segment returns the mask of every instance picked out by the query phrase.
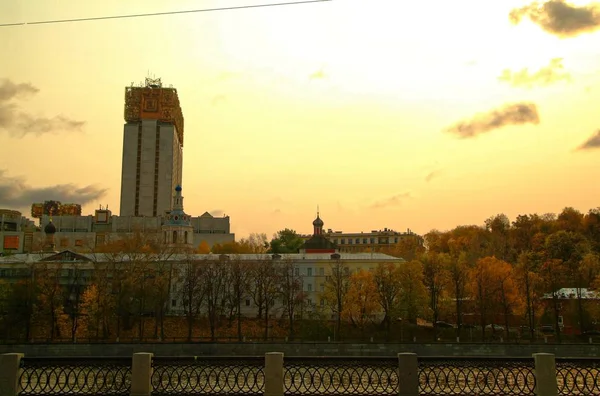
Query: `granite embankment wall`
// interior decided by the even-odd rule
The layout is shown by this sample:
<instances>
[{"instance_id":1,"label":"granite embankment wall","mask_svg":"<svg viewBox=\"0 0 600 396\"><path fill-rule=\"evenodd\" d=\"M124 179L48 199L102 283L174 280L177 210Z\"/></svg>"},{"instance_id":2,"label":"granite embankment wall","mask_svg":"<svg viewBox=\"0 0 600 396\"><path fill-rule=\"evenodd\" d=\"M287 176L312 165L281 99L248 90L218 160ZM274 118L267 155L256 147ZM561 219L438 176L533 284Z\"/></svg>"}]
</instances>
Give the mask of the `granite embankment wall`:
<instances>
[{"instance_id":1,"label":"granite embankment wall","mask_svg":"<svg viewBox=\"0 0 600 396\"><path fill-rule=\"evenodd\" d=\"M365 344L327 343L293 343L175 343L171 344L161 343L126 344L30 344L0 345L0 353L19 352L31 357L78 356L129 356L137 352L152 352L156 356L253 356L262 355L267 352L282 352L287 356L394 356L401 352L413 352L420 356L470 356L493 357L503 356L512 357L530 357L535 353L542 352L554 354L558 357L600 357L600 344L472 344L468 343L452 344L385 344L369 343Z\"/></svg>"}]
</instances>

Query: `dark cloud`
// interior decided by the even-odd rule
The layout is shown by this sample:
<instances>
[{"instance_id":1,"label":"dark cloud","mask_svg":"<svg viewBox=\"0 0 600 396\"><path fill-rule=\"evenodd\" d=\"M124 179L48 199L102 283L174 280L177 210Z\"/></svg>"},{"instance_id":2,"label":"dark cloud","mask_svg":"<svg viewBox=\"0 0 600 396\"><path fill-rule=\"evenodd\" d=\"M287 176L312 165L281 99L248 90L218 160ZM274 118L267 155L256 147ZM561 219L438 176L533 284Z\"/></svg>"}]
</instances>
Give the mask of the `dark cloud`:
<instances>
[{"instance_id":1,"label":"dark cloud","mask_svg":"<svg viewBox=\"0 0 600 396\"><path fill-rule=\"evenodd\" d=\"M550 61L549 65L546 66L531 74L527 68L524 68L517 72L513 72L506 68L498 79L499 81L506 82L515 87L524 87L531 88L536 85L542 86L546 86L561 80L570 81L571 77L569 73L564 71L564 67L562 63L562 58L555 58Z\"/></svg>"},{"instance_id":2,"label":"dark cloud","mask_svg":"<svg viewBox=\"0 0 600 396\"><path fill-rule=\"evenodd\" d=\"M80 130L86 122L73 120L62 115L58 115L51 118L36 116L20 110L15 101L17 101L37 93L39 89L28 83L23 83L17 84L7 79L0 79L0 130L4 130L13 136L18 137L23 137L29 134L39 135L51 132Z\"/></svg>"},{"instance_id":3,"label":"dark cloud","mask_svg":"<svg viewBox=\"0 0 600 396\"><path fill-rule=\"evenodd\" d=\"M388 207L396 206L400 205L404 201L412 198L412 194L409 192L403 192L405 193L398 194L383 200L373 203L369 208L376 209L380 209Z\"/></svg>"},{"instance_id":4,"label":"dark cloud","mask_svg":"<svg viewBox=\"0 0 600 396\"><path fill-rule=\"evenodd\" d=\"M574 37L583 33L588 33L600 29L600 8L597 3L593 3L583 6L578 6L568 3L563 0L550 0L542 4L535 2L523 7L511 10L509 17L512 23L516 24L520 23L523 18L527 17L534 23L538 25L545 31L562 38L570 37Z\"/></svg>"},{"instance_id":5,"label":"dark cloud","mask_svg":"<svg viewBox=\"0 0 600 396\"><path fill-rule=\"evenodd\" d=\"M594 134L584 143L577 149L579 150L585 150L596 149L600 148L600 130L599 130Z\"/></svg>"},{"instance_id":6,"label":"dark cloud","mask_svg":"<svg viewBox=\"0 0 600 396\"><path fill-rule=\"evenodd\" d=\"M428 183L434 179L439 177L440 176L442 172L439 170L434 170L426 175L425 180Z\"/></svg>"},{"instance_id":7,"label":"dark cloud","mask_svg":"<svg viewBox=\"0 0 600 396\"><path fill-rule=\"evenodd\" d=\"M5 170L0 170L0 205L9 207L22 208L29 207L32 203L41 202L48 200L56 200L65 203L71 203L84 204L95 201L102 197L106 194L107 189L91 185L80 187L73 184L61 184L52 186L40 187L33 187L26 184L22 179L14 177L8 177Z\"/></svg>"},{"instance_id":8,"label":"dark cloud","mask_svg":"<svg viewBox=\"0 0 600 396\"><path fill-rule=\"evenodd\" d=\"M452 126L445 131L457 135L462 138L470 138L510 125L535 124L539 124L540 120L536 105L532 103L517 103L503 106L502 108L492 110L486 113L481 113L469 120L463 120Z\"/></svg>"}]
</instances>

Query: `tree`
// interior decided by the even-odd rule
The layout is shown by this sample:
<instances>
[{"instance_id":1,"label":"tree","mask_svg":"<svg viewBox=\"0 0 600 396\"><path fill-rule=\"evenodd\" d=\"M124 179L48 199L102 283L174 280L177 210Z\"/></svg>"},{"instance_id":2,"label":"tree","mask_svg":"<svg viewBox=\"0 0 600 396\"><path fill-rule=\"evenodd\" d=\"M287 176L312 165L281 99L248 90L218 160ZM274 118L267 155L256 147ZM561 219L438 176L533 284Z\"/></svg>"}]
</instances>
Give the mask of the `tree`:
<instances>
[{"instance_id":1,"label":"tree","mask_svg":"<svg viewBox=\"0 0 600 396\"><path fill-rule=\"evenodd\" d=\"M400 302L400 309L405 313L405 317L409 324L416 325L418 317L424 313L424 308L427 304L427 290L424 284L423 273L423 264L417 260L412 260L411 262L405 263L398 267L398 276L401 286L399 304Z\"/></svg>"},{"instance_id":2,"label":"tree","mask_svg":"<svg viewBox=\"0 0 600 396\"><path fill-rule=\"evenodd\" d=\"M280 264L279 269L280 272L279 277L279 286L284 312L287 317L288 325L288 336L291 341L293 341L295 337L295 317L298 309L301 309L305 296L303 289L303 279L293 262L289 260L285 260Z\"/></svg>"},{"instance_id":3,"label":"tree","mask_svg":"<svg viewBox=\"0 0 600 396\"><path fill-rule=\"evenodd\" d=\"M360 270L350 276L348 291L346 295L346 302L343 312L343 316L347 318L353 325L360 329L362 335L365 336L366 326L373 321L378 307L378 298L377 287L374 281L372 273L364 270Z\"/></svg>"},{"instance_id":4,"label":"tree","mask_svg":"<svg viewBox=\"0 0 600 396\"><path fill-rule=\"evenodd\" d=\"M456 333L457 337L460 337L462 322L463 304L466 298L466 289L470 267L468 260L468 254L463 251L456 257L451 257L447 262L447 269L449 285L448 291L455 301L456 323L457 324Z\"/></svg>"},{"instance_id":5,"label":"tree","mask_svg":"<svg viewBox=\"0 0 600 396\"><path fill-rule=\"evenodd\" d=\"M485 342L485 328L488 323L489 316L494 312L495 304L495 295L497 291L497 286L493 272L494 266L498 261L495 257L486 257L478 260L474 268L471 270L469 287L474 298L475 306L480 317L480 324L482 331L482 338Z\"/></svg>"},{"instance_id":6,"label":"tree","mask_svg":"<svg viewBox=\"0 0 600 396\"><path fill-rule=\"evenodd\" d=\"M280 254L281 253L297 253L304 243L304 241L296 231L291 229L286 228L283 230L281 230L274 234L272 239L270 242L270 247L268 251L270 253Z\"/></svg>"},{"instance_id":7,"label":"tree","mask_svg":"<svg viewBox=\"0 0 600 396\"><path fill-rule=\"evenodd\" d=\"M429 292L429 300L433 318L433 334L434 340L437 340L437 323L439 319L440 309L440 301L443 293L448 282L448 278L446 270L450 257L447 253L439 253L429 252L421 256L420 260L423 265L424 283Z\"/></svg>"},{"instance_id":8,"label":"tree","mask_svg":"<svg viewBox=\"0 0 600 396\"><path fill-rule=\"evenodd\" d=\"M203 281L202 285L209 324L211 337L212 342L216 340L216 331L219 318L223 311L225 303L225 286L229 281L228 277L227 264L222 262L210 261L203 265Z\"/></svg>"},{"instance_id":9,"label":"tree","mask_svg":"<svg viewBox=\"0 0 600 396\"><path fill-rule=\"evenodd\" d=\"M36 269L37 274L36 283L39 293L39 303L36 307L35 312L50 331L49 337L51 341L58 337L60 338L61 334L59 323L63 312L64 302L64 292L60 282L60 274L63 267L59 264L52 264L44 263Z\"/></svg>"},{"instance_id":10,"label":"tree","mask_svg":"<svg viewBox=\"0 0 600 396\"><path fill-rule=\"evenodd\" d=\"M399 316L400 304L400 297L403 285L401 283L401 267L397 266L392 263L379 263L375 269L373 276L373 280L376 286L377 294L377 299L384 313L383 323L389 336L391 329L391 325L393 318Z\"/></svg>"},{"instance_id":11,"label":"tree","mask_svg":"<svg viewBox=\"0 0 600 396\"><path fill-rule=\"evenodd\" d=\"M330 308L333 314L336 315L336 319L337 341L341 339L341 320L345 305L345 299L349 289L349 282L350 274L348 266L338 258L330 265L330 275L326 276L326 281L324 287L323 297L325 301Z\"/></svg>"},{"instance_id":12,"label":"tree","mask_svg":"<svg viewBox=\"0 0 600 396\"><path fill-rule=\"evenodd\" d=\"M572 286L576 288L579 323L579 328L580 332L585 331L585 319L584 315L582 289L590 285L593 279L586 275L586 271L581 269L583 259L589 251L589 245L586 239L579 233L564 230L560 230L548 236L545 245L545 250L549 259L554 260L560 260L564 265L570 279Z\"/></svg>"},{"instance_id":13,"label":"tree","mask_svg":"<svg viewBox=\"0 0 600 396\"><path fill-rule=\"evenodd\" d=\"M545 289L550 291L551 296L552 308L554 319L554 325L558 343L560 343L562 339L560 326L559 323L560 309L558 292L565 279L565 274L567 269L563 261L559 259L546 259L539 270L543 278Z\"/></svg>"},{"instance_id":14,"label":"tree","mask_svg":"<svg viewBox=\"0 0 600 396\"><path fill-rule=\"evenodd\" d=\"M181 269L179 282L180 286L179 293L183 306L187 324L187 340L191 342L193 329L194 320L200 313L204 297L203 279L204 273L202 264L189 255L182 264Z\"/></svg>"},{"instance_id":15,"label":"tree","mask_svg":"<svg viewBox=\"0 0 600 396\"><path fill-rule=\"evenodd\" d=\"M264 318L264 340L268 339L269 330L270 310L274 305L275 300L279 293L278 284L279 286L278 272L273 261L267 258L252 263L251 271L254 284L250 286L249 292L252 297L254 302L258 308L258 319Z\"/></svg>"},{"instance_id":16,"label":"tree","mask_svg":"<svg viewBox=\"0 0 600 396\"><path fill-rule=\"evenodd\" d=\"M523 252L519 255L518 262L515 268L515 279L520 289L522 294L525 298L525 310L527 322L529 328L531 340L535 340L536 311L542 294L541 287L541 279L539 273L541 265L543 261L543 255L536 252L529 251Z\"/></svg>"},{"instance_id":17,"label":"tree","mask_svg":"<svg viewBox=\"0 0 600 396\"><path fill-rule=\"evenodd\" d=\"M209 254L211 251L210 247L207 242L203 240L203 241L200 242L197 249L197 253L202 254Z\"/></svg>"},{"instance_id":18,"label":"tree","mask_svg":"<svg viewBox=\"0 0 600 396\"><path fill-rule=\"evenodd\" d=\"M231 312L236 314L237 320L237 331L238 341L242 341L242 312L241 314L242 301L249 289L249 285L251 280L251 275L250 266L237 257L228 261L229 281L226 287L226 291L225 298Z\"/></svg>"}]
</instances>

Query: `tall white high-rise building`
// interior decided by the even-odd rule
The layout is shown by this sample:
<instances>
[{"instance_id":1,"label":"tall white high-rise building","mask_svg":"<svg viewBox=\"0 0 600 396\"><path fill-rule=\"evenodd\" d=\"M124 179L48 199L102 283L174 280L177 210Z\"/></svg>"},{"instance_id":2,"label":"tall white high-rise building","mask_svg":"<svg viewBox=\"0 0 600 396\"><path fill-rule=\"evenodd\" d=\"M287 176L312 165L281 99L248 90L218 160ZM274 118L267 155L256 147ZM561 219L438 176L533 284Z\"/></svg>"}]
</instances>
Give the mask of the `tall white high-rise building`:
<instances>
[{"instance_id":1,"label":"tall white high-rise building","mask_svg":"<svg viewBox=\"0 0 600 396\"><path fill-rule=\"evenodd\" d=\"M161 81L147 78L144 86L126 88L125 99L125 120L123 142L122 173L120 207L120 216L141 216L154 217L163 215L165 211L169 211L173 204L173 192L175 187L182 184L183 128L183 117L176 89L162 87Z\"/></svg>"}]
</instances>

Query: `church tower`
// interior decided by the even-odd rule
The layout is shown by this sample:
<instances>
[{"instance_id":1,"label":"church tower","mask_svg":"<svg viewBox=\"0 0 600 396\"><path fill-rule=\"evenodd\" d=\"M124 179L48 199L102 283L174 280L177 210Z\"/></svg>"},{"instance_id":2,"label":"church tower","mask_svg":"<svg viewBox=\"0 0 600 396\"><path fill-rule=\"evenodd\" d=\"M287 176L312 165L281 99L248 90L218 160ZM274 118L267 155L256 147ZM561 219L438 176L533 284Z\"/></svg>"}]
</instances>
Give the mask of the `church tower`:
<instances>
[{"instance_id":1,"label":"church tower","mask_svg":"<svg viewBox=\"0 0 600 396\"><path fill-rule=\"evenodd\" d=\"M166 220L162 226L163 236L163 241L167 246L175 248L193 248L194 242L193 227L191 223L191 217L184 212L183 205L182 189L180 185L177 185L173 199L173 206L171 211L166 216Z\"/></svg>"}]
</instances>

